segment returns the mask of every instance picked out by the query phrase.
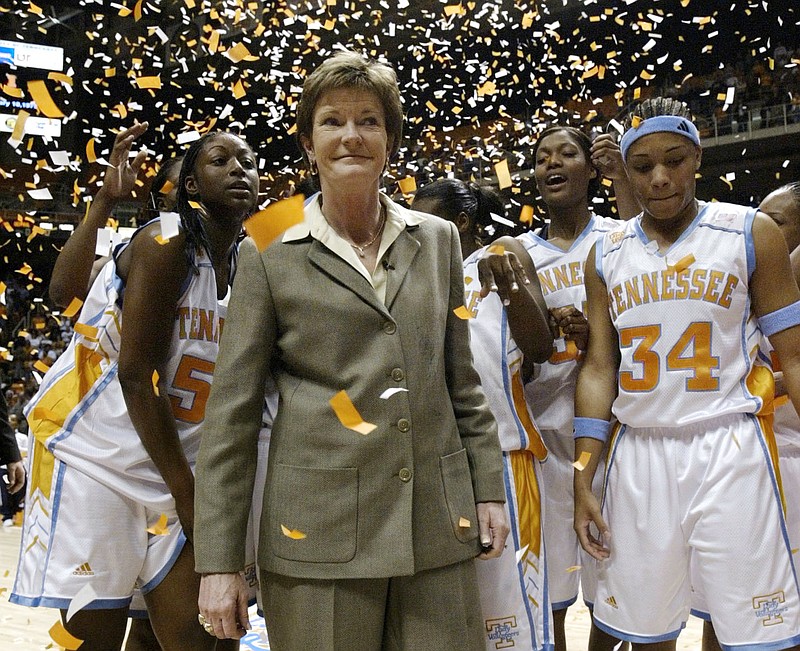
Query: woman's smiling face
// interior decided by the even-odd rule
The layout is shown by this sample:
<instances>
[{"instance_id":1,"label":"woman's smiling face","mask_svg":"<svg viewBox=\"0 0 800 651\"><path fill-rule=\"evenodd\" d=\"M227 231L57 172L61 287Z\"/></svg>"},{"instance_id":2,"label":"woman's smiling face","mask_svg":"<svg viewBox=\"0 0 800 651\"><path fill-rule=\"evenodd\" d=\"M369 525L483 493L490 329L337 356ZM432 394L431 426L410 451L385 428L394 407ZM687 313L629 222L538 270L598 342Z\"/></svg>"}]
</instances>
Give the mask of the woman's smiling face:
<instances>
[{"instance_id":1,"label":"woman's smiling face","mask_svg":"<svg viewBox=\"0 0 800 651\"><path fill-rule=\"evenodd\" d=\"M354 184L362 188L377 184L385 167L391 147L386 130L383 106L375 94L366 90L350 88L339 88L323 93L314 110L311 138L302 137L302 142L310 161L317 166L321 184L335 190L343 184Z\"/></svg>"}]
</instances>

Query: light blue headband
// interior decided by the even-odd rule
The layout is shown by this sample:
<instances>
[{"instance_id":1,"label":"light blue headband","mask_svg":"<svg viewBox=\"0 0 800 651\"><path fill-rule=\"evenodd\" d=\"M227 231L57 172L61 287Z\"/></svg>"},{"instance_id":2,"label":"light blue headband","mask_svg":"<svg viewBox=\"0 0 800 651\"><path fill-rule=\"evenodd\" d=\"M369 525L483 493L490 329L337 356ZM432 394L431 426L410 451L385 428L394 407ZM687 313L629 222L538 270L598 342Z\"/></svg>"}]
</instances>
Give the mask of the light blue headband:
<instances>
[{"instance_id":1,"label":"light blue headband","mask_svg":"<svg viewBox=\"0 0 800 651\"><path fill-rule=\"evenodd\" d=\"M620 147L623 161L627 161L628 151L632 144L642 137L656 132L669 132L684 136L700 147L700 140L699 133L695 125L688 119L678 116L656 116L642 120L638 126L629 128L621 138Z\"/></svg>"}]
</instances>

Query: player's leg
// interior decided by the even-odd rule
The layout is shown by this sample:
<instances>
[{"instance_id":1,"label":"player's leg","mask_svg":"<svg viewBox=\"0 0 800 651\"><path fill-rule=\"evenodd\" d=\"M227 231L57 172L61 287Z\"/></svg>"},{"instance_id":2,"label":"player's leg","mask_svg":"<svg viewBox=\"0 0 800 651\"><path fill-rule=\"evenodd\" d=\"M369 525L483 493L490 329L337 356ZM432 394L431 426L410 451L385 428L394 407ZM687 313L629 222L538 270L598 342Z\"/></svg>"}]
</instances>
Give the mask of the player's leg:
<instances>
[{"instance_id":1,"label":"player's leg","mask_svg":"<svg viewBox=\"0 0 800 651\"><path fill-rule=\"evenodd\" d=\"M131 624L125 646L125 651L161 651L161 647L150 623L149 618L131 618Z\"/></svg>"},{"instance_id":2,"label":"player's leg","mask_svg":"<svg viewBox=\"0 0 800 651\"><path fill-rule=\"evenodd\" d=\"M710 621L704 621L703 625L702 642L702 651L722 651L716 636L713 625Z\"/></svg>"},{"instance_id":3,"label":"player's leg","mask_svg":"<svg viewBox=\"0 0 800 651\"><path fill-rule=\"evenodd\" d=\"M81 651L118 651L122 646L127 626L128 609L126 607L113 609L86 609L76 612L67 622L67 610L61 610L62 621L66 630L74 637L83 641L80 647Z\"/></svg>"},{"instance_id":4,"label":"player's leg","mask_svg":"<svg viewBox=\"0 0 800 651\"><path fill-rule=\"evenodd\" d=\"M591 651L628 651L631 647L630 643L619 639L602 630L594 622L593 613L593 609L589 609L592 616L592 623L590 631L588 649Z\"/></svg>"},{"instance_id":5,"label":"player's leg","mask_svg":"<svg viewBox=\"0 0 800 651\"><path fill-rule=\"evenodd\" d=\"M144 593L150 620L159 642L164 651L179 651L183 649L192 649L198 651L212 651L216 649L238 649L238 640L226 640L216 644L217 638L208 634L198 622L198 601L200 577L194 570L194 557L191 545L186 543L174 563L162 581L154 588Z\"/></svg>"}]
</instances>

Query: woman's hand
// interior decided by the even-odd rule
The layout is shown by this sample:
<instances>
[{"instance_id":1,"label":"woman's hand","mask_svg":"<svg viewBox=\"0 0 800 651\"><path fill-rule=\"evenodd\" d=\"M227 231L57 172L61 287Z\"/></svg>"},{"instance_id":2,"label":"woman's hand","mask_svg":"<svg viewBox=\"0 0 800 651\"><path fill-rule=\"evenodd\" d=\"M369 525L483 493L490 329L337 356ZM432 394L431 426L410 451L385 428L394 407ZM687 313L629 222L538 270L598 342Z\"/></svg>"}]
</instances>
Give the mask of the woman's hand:
<instances>
[{"instance_id":1,"label":"woman's hand","mask_svg":"<svg viewBox=\"0 0 800 651\"><path fill-rule=\"evenodd\" d=\"M582 312L573 306L567 306L559 308L550 308L550 321L553 332L554 338L558 338L563 336L565 340L570 340L574 342L578 350L585 351L588 344L589 327L588 322Z\"/></svg>"},{"instance_id":2,"label":"woman's hand","mask_svg":"<svg viewBox=\"0 0 800 651\"><path fill-rule=\"evenodd\" d=\"M477 557L483 560L499 557L503 551L510 529L503 502L482 502L476 504L478 519L480 540L484 551Z\"/></svg>"},{"instance_id":3,"label":"woman's hand","mask_svg":"<svg viewBox=\"0 0 800 651\"><path fill-rule=\"evenodd\" d=\"M481 282L481 297L484 298L492 292L496 292L507 307L511 303L512 294L518 292L520 284L528 285L530 281L526 272L521 262L515 253L504 250L500 252L502 245L492 245L478 262L479 277Z\"/></svg>"},{"instance_id":4,"label":"woman's hand","mask_svg":"<svg viewBox=\"0 0 800 651\"><path fill-rule=\"evenodd\" d=\"M604 560L609 557L610 551L607 545L610 535L608 527L602 517L599 502L590 490L576 490L575 495L574 527L581 545L586 552L597 560ZM596 526L600 537L595 537L591 531L591 525Z\"/></svg>"},{"instance_id":5,"label":"woman's hand","mask_svg":"<svg viewBox=\"0 0 800 651\"><path fill-rule=\"evenodd\" d=\"M148 128L148 122L137 123L132 126L119 132L116 137L109 160L111 166L106 169L102 187L100 192L105 195L106 199L115 203L120 200L126 198L133 190L140 169L146 158L145 150L140 150L131 162L129 154L136 139L142 135Z\"/></svg>"},{"instance_id":6,"label":"woman's hand","mask_svg":"<svg viewBox=\"0 0 800 651\"><path fill-rule=\"evenodd\" d=\"M213 627L213 631L206 629L208 633L220 639L238 639L244 636L251 627L248 615L248 590L244 580L239 573L204 574L201 578L198 605L200 614L206 623Z\"/></svg>"},{"instance_id":7,"label":"woman's hand","mask_svg":"<svg viewBox=\"0 0 800 651\"><path fill-rule=\"evenodd\" d=\"M591 148L591 162L599 172L603 176L612 180L627 179L627 175L622 158L621 151L613 134L602 134L593 141Z\"/></svg>"}]
</instances>

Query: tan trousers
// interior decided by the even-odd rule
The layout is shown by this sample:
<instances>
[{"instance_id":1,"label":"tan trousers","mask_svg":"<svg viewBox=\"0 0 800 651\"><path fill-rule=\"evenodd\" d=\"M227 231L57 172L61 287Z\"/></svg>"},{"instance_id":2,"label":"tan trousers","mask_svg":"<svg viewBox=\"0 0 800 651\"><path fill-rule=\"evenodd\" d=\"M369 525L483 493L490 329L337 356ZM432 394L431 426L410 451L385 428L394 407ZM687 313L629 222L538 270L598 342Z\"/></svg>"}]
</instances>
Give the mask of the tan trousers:
<instances>
[{"instance_id":1,"label":"tan trousers","mask_svg":"<svg viewBox=\"0 0 800 651\"><path fill-rule=\"evenodd\" d=\"M474 561L467 561L418 573L411 576L374 579L316 580L293 578L261 571L261 585L264 611L271 648L278 651L485 651L483 626Z\"/></svg>"}]
</instances>

